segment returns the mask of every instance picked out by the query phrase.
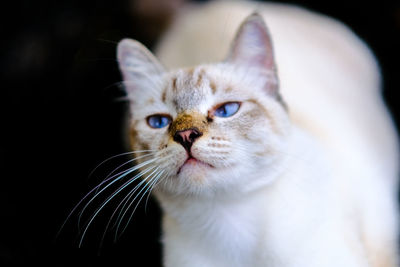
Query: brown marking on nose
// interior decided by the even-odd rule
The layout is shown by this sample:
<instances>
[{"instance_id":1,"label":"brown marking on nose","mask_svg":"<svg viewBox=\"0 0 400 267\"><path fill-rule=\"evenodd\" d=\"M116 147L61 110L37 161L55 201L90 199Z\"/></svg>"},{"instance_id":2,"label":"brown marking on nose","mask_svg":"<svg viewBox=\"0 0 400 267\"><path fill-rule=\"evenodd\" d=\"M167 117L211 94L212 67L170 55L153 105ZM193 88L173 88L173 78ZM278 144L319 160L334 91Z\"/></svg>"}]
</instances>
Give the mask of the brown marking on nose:
<instances>
[{"instance_id":1,"label":"brown marking on nose","mask_svg":"<svg viewBox=\"0 0 400 267\"><path fill-rule=\"evenodd\" d=\"M187 130L196 130L196 131L199 135L198 137L202 135L206 132L207 132L207 125L208 125L206 117L201 114L193 111L188 113L189 112L179 114L177 118L173 121L170 127L170 134L172 138L176 141L175 138L179 132L183 132Z\"/></svg>"}]
</instances>

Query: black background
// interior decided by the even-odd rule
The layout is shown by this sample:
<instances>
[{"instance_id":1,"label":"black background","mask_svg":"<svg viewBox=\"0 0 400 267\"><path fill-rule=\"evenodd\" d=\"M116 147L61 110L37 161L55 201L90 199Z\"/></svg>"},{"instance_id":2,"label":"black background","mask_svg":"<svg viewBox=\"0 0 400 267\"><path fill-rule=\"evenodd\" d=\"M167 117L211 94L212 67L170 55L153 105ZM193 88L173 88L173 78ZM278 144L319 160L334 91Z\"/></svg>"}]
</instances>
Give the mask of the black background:
<instances>
[{"instance_id":1,"label":"black background","mask_svg":"<svg viewBox=\"0 0 400 267\"><path fill-rule=\"evenodd\" d=\"M126 103L117 100L124 93L116 84L121 80L115 59L116 42L125 37L136 38L151 48L168 20L164 18L144 16L132 8L132 1L54 1L3 1L1 11L1 56L0 67L2 79L1 84L1 139L0 162L1 166L0 203L0 266L21 266L37 264L48 266L149 266L158 266L160 262L159 229L159 210L154 202L150 201L145 212L143 204L137 212L126 233L115 243L108 237L99 251L100 238L107 222L107 216L97 218L84 241L82 248L78 248L79 233L76 224L76 216L69 221L57 239L57 231L75 204L114 167L121 162L113 162L100 168L92 179L87 178L92 169L104 159L125 151L122 135ZM399 63L400 5L398 1L369 1L362 3L343 1L289 1L335 17L346 23L371 46L381 63L384 80L384 96L395 118L399 118L399 101L395 94L400 84L398 61Z\"/></svg>"}]
</instances>

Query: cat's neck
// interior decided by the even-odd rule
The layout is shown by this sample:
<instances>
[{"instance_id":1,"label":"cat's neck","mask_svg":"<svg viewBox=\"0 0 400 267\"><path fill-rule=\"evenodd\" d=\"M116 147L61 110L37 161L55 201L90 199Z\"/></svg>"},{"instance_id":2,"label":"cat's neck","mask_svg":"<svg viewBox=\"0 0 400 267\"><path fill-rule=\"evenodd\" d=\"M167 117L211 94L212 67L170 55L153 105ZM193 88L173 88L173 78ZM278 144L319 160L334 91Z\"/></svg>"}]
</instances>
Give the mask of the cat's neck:
<instances>
[{"instance_id":1,"label":"cat's neck","mask_svg":"<svg viewBox=\"0 0 400 267\"><path fill-rule=\"evenodd\" d=\"M229 266L256 266L259 259L254 256L261 249L270 248L270 256L279 252L274 249L280 248L279 253L283 258L291 253L285 250L288 241L298 246L308 237L304 234L310 232L310 227L318 228L325 224L320 221L325 221L327 211L334 212L332 206L334 202L329 190L329 180L324 163L320 158L314 158L315 147L312 140L300 131L294 130L293 135L290 139L291 148L284 166L285 171L280 174L273 183L256 190L236 195L211 197L205 198L182 196L168 197L159 193L158 198L164 211L164 232L166 240L173 242L181 237L194 244L191 249L196 250L206 249L209 253L215 251L217 260L220 254L232 259ZM238 252L226 256L227 251L240 252L241 257L236 259ZM260 175L266 174L265 170L260 170ZM299 229L300 226L308 229ZM260 244L260 240L266 243Z\"/></svg>"},{"instance_id":2,"label":"cat's neck","mask_svg":"<svg viewBox=\"0 0 400 267\"><path fill-rule=\"evenodd\" d=\"M216 262L224 262L216 266L220 266L254 266L254 258L257 252L258 234L262 231L264 222L263 217L258 216L260 204L263 198L261 192L252 192L245 196L240 197L216 197L199 199L194 197L177 197L173 198L169 197L164 198L159 194L159 200L164 211L163 226L163 240L171 246L173 246L183 239L185 244L185 251L196 251L201 253L205 251L210 264L201 266L211 266ZM221 260L221 255L228 260Z\"/></svg>"}]
</instances>

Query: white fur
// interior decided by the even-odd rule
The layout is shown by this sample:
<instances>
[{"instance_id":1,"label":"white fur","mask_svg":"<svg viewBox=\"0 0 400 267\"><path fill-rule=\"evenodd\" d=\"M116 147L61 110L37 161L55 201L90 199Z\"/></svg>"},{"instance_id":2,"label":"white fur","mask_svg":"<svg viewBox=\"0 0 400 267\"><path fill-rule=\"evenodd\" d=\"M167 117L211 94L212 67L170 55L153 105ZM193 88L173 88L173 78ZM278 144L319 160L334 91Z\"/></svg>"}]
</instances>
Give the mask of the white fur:
<instances>
[{"instance_id":1,"label":"white fur","mask_svg":"<svg viewBox=\"0 0 400 267\"><path fill-rule=\"evenodd\" d=\"M396 197L398 166L398 145L395 130L380 95L380 77L376 62L368 48L341 23L299 8L284 5L234 2L215 2L203 8L186 9L158 47L158 56L165 65L171 68L218 61L227 54L229 44L241 21L255 9L263 15L272 35L282 95L288 105L292 126L287 126L285 158L273 173L268 164L256 166L251 162L242 161L242 169L232 167L230 175L208 177L224 181L219 187L226 187L226 194L169 194L161 190L155 192L164 212L163 227L164 261L165 267L204 266L227 267L267 266L272 267L327 267L331 266L362 267L394 267L397 263L396 247L398 224ZM221 71L230 66L218 65L207 69L213 76L222 77ZM202 100L201 105L205 110L214 104ZM270 141L281 149L282 145L277 139ZM260 95L264 105L274 105ZM250 82L242 81L244 87L251 88ZM183 148L173 145L172 152Z\"/></svg>"}]
</instances>

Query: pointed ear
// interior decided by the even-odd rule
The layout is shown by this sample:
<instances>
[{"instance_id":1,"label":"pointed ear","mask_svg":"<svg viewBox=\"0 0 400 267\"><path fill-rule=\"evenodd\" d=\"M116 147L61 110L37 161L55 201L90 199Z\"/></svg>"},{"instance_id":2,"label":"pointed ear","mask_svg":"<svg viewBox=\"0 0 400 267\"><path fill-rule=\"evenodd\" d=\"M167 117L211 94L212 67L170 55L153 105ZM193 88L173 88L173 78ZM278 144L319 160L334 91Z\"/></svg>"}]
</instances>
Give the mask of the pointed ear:
<instances>
[{"instance_id":1,"label":"pointed ear","mask_svg":"<svg viewBox=\"0 0 400 267\"><path fill-rule=\"evenodd\" d=\"M159 76L164 72L164 68L162 66L156 58L147 48L137 41L130 39L124 39L119 42L117 49L117 55L119 66L125 81L135 81L140 82L144 79L150 79L154 78L154 75Z\"/></svg>"},{"instance_id":2,"label":"pointed ear","mask_svg":"<svg viewBox=\"0 0 400 267\"><path fill-rule=\"evenodd\" d=\"M241 24L231 45L230 52L228 56L227 61L231 63L258 69L260 72L268 78L266 86L267 91L273 95L278 93L278 80L276 72L276 67L273 53L273 49L271 37L262 17L257 13L253 13L245 19L245 21Z\"/></svg>"}]
</instances>

